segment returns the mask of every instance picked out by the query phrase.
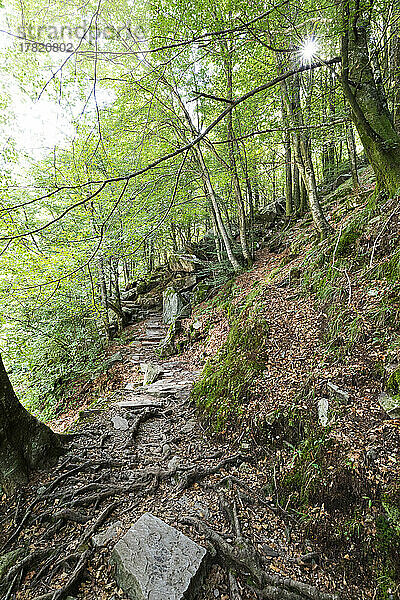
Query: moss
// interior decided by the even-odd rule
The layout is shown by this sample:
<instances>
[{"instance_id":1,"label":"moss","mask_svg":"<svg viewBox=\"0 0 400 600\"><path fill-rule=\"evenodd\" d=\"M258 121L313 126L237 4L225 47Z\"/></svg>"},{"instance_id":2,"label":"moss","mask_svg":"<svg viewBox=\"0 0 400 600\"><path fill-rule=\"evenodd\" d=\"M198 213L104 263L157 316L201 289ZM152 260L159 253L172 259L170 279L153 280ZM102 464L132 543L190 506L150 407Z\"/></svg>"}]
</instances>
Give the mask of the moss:
<instances>
[{"instance_id":1,"label":"moss","mask_svg":"<svg viewBox=\"0 0 400 600\"><path fill-rule=\"evenodd\" d=\"M354 246L358 239L362 236L363 232L363 223L358 222L358 220L353 220L349 224L342 232L337 243L336 256L341 257L347 256L353 252Z\"/></svg>"},{"instance_id":2,"label":"moss","mask_svg":"<svg viewBox=\"0 0 400 600\"><path fill-rule=\"evenodd\" d=\"M226 341L215 357L208 361L203 371L202 377L193 388L192 396L201 412L206 416L214 429L221 432L226 426L228 421L232 424L239 419L251 394L251 386L254 381L264 370L267 352L267 339L269 327L266 321L261 318L257 312L246 309L233 323Z\"/></svg>"},{"instance_id":3,"label":"moss","mask_svg":"<svg viewBox=\"0 0 400 600\"><path fill-rule=\"evenodd\" d=\"M388 391L392 392L395 396L399 396L400 394L400 368L397 368L396 370L392 372L388 379L387 386L386 386Z\"/></svg>"}]
</instances>

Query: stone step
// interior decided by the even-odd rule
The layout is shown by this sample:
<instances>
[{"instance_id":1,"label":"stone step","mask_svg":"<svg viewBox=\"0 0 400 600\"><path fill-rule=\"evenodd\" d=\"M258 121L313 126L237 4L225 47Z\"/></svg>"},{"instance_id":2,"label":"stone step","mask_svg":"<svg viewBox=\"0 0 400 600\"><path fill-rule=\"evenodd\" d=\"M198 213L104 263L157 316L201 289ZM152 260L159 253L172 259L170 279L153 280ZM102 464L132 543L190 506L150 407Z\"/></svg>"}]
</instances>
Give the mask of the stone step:
<instances>
[{"instance_id":1,"label":"stone step","mask_svg":"<svg viewBox=\"0 0 400 600\"><path fill-rule=\"evenodd\" d=\"M142 395L131 397L127 400L120 401L112 405L127 410L132 409L152 407L159 408L163 406L160 400L150 395L142 394Z\"/></svg>"},{"instance_id":2,"label":"stone step","mask_svg":"<svg viewBox=\"0 0 400 600\"><path fill-rule=\"evenodd\" d=\"M173 600L182 600L195 597L208 565L206 558L207 550L175 528L168 525L163 521L149 513L144 513L117 543L112 552L111 561L115 568L115 575L117 583L127 594L131 598Z\"/></svg>"}]
</instances>

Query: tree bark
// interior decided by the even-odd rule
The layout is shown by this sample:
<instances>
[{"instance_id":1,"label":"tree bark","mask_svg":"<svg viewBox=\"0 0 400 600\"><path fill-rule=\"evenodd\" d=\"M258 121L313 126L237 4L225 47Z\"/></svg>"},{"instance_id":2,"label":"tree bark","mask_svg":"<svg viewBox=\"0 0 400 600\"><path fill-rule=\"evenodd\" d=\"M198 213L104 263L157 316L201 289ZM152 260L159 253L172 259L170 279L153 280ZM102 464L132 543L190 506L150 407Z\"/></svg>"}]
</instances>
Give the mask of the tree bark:
<instances>
[{"instance_id":1,"label":"tree bark","mask_svg":"<svg viewBox=\"0 0 400 600\"><path fill-rule=\"evenodd\" d=\"M4 492L10 494L14 493L18 487L27 483L30 473L39 468L50 466L63 452L61 438L45 425L32 416L19 402L6 372L0 355L0 484Z\"/></svg>"},{"instance_id":2,"label":"tree bark","mask_svg":"<svg viewBox=\"0 0 400 600\"><path fill-rule=\"evenodd\" d=\"M235 156L237 149L235 146L237 143L234 133L233 122L233 115L231 110L227 116L227 128L228 138L229 156L233 189L237 207L238 215L239 235L243 257L248 267L252 265L252 258L248 246L246 227L246 217L245 210ZM227 43L224 45L225 55L224 64L227 80L227 95L229 100L232 101L233 97L232 55Z\"/></svg>"},{"instance_id":3,"label":"tree bark","mask_svg":"<svg viewBox=\"0 0 400 600\"><path fill-rule=\"evenodd\" d=\"M371 54L369 50L370 15L367 9L367 3L362 0L355 7L351 0L343 0L342 6L343 24L344 33L342 37L341 51L342 57L342 70L341 79L344 93L351 107L352 118L359 134L369 161L373 168L377 179L377 191L385 191L390 196L394 195L400 187L400 136L395 127L392 116L389 111L383 89L375 75L374 69L370 59Z\"/></svg>"},{"instance_id":4,"label":"tree bark","mask_svg":"<svg viewBox=\"0 0 400 600\"><path fill-rule=\"evenodd\" d=\"M307 190L309 206L314 224L321 237L324 238L331 233L332 229L325 217L321 206L317 189L315 174L311 151L310 142L306 133L300 129L293 132L293 146L294 154L298 169ZM289 91L287 81L281 81L282 98L286 108L289 124L293 127L301 127L304 125L301 111L300 90L300 82L297 76L294 81L293 88ZM276 57L276 63L279 75L281 71L281 65L278 57Z\"/></svg>"},{"instance_id":5,"label":"tree bark","mask_svg":"<svg viewBox=\"0 0 400 600\"><path fill-rule=\"evenodd\" d=\"M349 158L352 177L353 185L354 189L357 190L359 189L359 183L357 165L357 157L356 148L352 123L346 123L345 127L346 129L346 139Z\"/></svg>"},{"instance_id":6,"label":"tree bark","mask_svg":"<svg viewBox=\"0 0 400 600\"><path fill-rule=\"evenodd\" d=\"M197 144L193 149L198 160L201 170L201 174L206 191L207 189L207 194L211 202L216 220L217 226L224 244L228 258L235 272L241 272L241 266L234 255L222 217L215 192L211 182L210 176L200 148Z\"/></svg>"}]
</instances>

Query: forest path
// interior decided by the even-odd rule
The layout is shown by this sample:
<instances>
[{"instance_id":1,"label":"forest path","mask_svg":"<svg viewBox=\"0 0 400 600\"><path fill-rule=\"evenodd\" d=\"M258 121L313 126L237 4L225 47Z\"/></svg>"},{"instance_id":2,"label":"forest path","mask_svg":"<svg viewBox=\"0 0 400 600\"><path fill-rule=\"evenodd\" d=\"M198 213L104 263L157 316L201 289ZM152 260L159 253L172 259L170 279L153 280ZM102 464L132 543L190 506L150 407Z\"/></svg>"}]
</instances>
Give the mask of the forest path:
<instances>
[{"instance_id":1,"label":"forest path","mask_svg":"<svg viewBox=\"0 0 400 600\"><path fill-rule=\"evenodd\" d=\"M109 600L126 597L116 584L110 564L110 555L116 542L142 514L149 512L208 548L210 540L217 555L197 599L252 600L256 594L239 575L250 572L260 588L268 586L266 598L315 599L330 600L332 596L318 591L311 584L333 589L322 570L315 571L301 554L307 554L311 549L290 541L290 520L285 522L285 512L265 494L266 474L241 438L230 442L206 436L190 398L190 390L197 376L177 359L161 360L154 350L165 331L159 314L153 312L146 321L143 334L133 341L123 356L128 378L130 368L150 363L162 372L154 383L144 386L129 382L114 394L110 406L87 411L76 425L68 450L49 477L35 480L18 506L10 506L1 537L3 552L25 547L25 553L6 577L5 598L23 600L62 600L67 598Z\"/></svg>"}]
</instances>

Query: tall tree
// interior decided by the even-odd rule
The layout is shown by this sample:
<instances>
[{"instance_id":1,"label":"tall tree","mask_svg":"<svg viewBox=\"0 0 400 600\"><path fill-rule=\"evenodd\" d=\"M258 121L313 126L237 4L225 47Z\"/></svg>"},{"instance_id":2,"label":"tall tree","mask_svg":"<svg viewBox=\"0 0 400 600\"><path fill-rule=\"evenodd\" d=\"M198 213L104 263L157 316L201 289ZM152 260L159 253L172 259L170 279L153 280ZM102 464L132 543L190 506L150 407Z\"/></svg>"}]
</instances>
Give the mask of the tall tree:
<instances>
[{"instance_id":1,"label":"tall tree","mask_svg":"<svg viewBox=\"0 0 400 600\"><path fill-rule=\"evenodd\" d=\"M34 417L20 404L5 369L1 356L0 357L0 485L6 493L13 493L19 485L25 484L28 480L29 475L33 470L50 465L62 454L63 450L60 437L49 428Z\"/></svg>"},{"instance_id":2,"label":"tall tree","mask_svg":"<svg viewBox=\"0 0 400 600\"><path fill-rule=\"evenodd\" d=\"M342 73L341 77L344 93L351 109L353 120L362 141L365 151L377 177L377 189L386 191L390 196L398 192L400 185L400 135L396 129L376 67L371 59L376 49L370 49L372 12L373 6L369 0L343 0L342 6L343 31L341 48L342 62Z\"/></svg>"}]
</instances>

